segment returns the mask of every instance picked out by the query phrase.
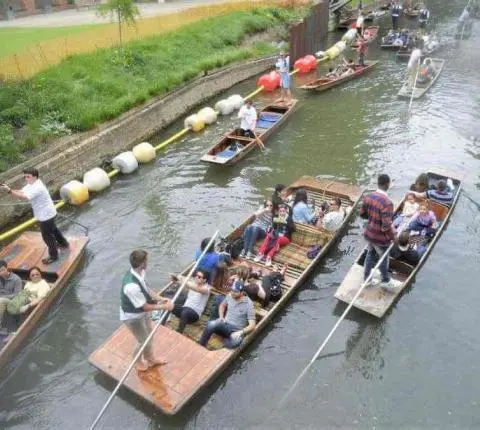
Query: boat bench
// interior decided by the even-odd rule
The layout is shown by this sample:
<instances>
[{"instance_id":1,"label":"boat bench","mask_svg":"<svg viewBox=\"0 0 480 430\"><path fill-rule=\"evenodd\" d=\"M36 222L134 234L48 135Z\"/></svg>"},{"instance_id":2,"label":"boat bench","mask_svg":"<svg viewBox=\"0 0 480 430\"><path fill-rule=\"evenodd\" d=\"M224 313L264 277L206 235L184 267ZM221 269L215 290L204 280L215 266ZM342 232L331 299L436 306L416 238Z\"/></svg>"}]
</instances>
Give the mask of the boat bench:
<instances>
[{"instance_id":1,"label":"boat bench","mask_svg":"<svg viewBox=\"0 0 480 430\"><path fill-rule=\"evenodd\" d=\"M307 253L313 245L325 245L335 233L329 232L322 228L301 224L295 224L296 231L292 235L291 243L279 249L274 258L274 261L280 264L287 264L291 266L297 267L303 270L310 264L312 260L308 258ZM263 240L259 240L255 246L255 250L257 253Z\"/></svg>"}]
</instances>

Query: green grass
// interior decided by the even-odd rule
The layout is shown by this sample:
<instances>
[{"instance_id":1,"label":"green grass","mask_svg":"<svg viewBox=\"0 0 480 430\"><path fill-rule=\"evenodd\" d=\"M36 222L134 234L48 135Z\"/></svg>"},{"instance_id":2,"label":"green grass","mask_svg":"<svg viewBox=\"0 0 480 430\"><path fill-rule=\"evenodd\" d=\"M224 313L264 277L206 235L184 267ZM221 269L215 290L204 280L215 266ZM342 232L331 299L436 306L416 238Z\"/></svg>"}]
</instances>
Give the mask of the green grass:
<instances>
[{"instance_id":1,"label":"green grass","mask_svg":"<svg viewBox=\"0 0 480 430\"><path fill-rule=\"evenodd\" d=\"M239 46L244 37L298 18L303 11L269 8L234 12L223 16L200 21L172 33L127 44L126 55L123 61L115 49L105 49L89 54L70 57L58 65L40 73L28 81L15 83L4 83L0 88L0 124L4 125L0 130L0 170L4 170L13 164L22 161L26 152L55 137L73 132L86 131L101 123L115 118L129 109L148 100L152 97L166 93L204 72L241 60L261 56L274 51L269 43L257 43L252 46ZM12 136L16 137L16 152L12 148Z\"/></svg>"},{"instance_id":2,"label":"green grass","mask_svg":"<svg viewBox=\"0 0 480 430\"><path fill-rule=\"evenodd\" d=\"M61 27L55 28L20 28L16 27L12 28L0 28L0 58L2 58L15 53L23 51L30 46L33 46L44 41L58 39L87 31L93 28L98 28L98 25L86 25L84 26Z\"/></svg>"}]
</instances>

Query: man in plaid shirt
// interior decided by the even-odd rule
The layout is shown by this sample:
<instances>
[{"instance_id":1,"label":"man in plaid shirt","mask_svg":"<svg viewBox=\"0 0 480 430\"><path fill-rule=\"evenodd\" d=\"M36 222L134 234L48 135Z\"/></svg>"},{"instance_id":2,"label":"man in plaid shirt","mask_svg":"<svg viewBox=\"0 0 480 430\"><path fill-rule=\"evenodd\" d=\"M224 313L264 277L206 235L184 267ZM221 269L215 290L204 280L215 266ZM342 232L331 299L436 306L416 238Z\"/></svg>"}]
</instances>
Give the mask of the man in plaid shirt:
<instances>
[{"instance_id":1,"label":"man in plaid shirt","mask_svg":"<svg viewBox=\"0 0 480 430\"><path fill-rule=\"evenodd\" d=\"M393 216L393 204L387 193L391 183L389 176L385 174L380 174L377 181L378 188L375 192L368 195L363 199L363 204L360 210L360 216L365 219L369 220L364 232L364 236L368 243L367 253L364 265L364 279L367 279L376 262L387 250L394 239L394 230L392 226ZM389 259L387 255L379 267L381 274L381 287L386 288L394 288L398 286L398 282L390 278L389 273Z\"/></svg>"}]
</instances>

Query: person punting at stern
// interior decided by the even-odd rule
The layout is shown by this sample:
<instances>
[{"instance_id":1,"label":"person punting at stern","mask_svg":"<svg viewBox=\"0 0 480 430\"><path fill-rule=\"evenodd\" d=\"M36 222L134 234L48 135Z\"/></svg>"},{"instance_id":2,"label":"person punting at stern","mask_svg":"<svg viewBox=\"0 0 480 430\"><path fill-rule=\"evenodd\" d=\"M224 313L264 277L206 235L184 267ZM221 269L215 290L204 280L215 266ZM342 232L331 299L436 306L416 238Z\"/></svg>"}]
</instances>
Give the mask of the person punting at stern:
<instances>
[{"instance_id":1,"label":"person punting at stern","mask_svg":"<svg viewBox=\"0 0 480 430\"><path fill-rule=\"evenodd\" d=\"M254 132L256 127L257 117L257 113L255 109L252 105L252 102L249 98L245 103L240 109L237 117L241 119L240 129L238 131L240 136L252 138L256 138Z\"/></svg>"},{"instance_id":2,"label":"person punting at stern","mask_svg":"<svg viewBox=\"0 0 480 430\"><path fill-rule=\"evenodd\" d=\"M49 256L43 259L42 263L49 265L58 259L58 247L63 248L69 248L69 243L57 227L55 221L57 213L56 209L45 185L39 178L39 173L37 169L33 168L23 170L23 175L27 184L20 190L15 190L4 184L0 185L10 194L17 199L29 201L32 207L34 217L39 221L41 234L44 241L48 248Z\"/></svg>"},{"instance_id":3,"label":"person punting at stern","mask_svg":"<svg viewBox=\"0 0 480 430\"><path fill-rule=\"evenodd\" d=\"M394 1L392 5L390 10L392 19L392 25L394 30L398 28L399 21L402 8L400 4L396 1Z\"/></svg>"},{"instance_id":4,"label":"person punting at stern","mask_svg":"<svg viewBox=\"0 0 480 430\"><path fill-rule=\"evenodd\" d=\"M393 216L393 203L389 197L387 192L391 184L390 177L385 174L380 174L377 179L378 189L373 193L367 195L363 200L363 204L360 210L360 216L368 221L367 225L364 231L364 236L368 244L367 253L364 268L364 278L366 281L376 262L388 250L394 239ZM381 273L381 282L380 286L383 288L395 288L402 284L397 281L389 277L389 258L384 258L379 268Z\"/></svg>"},{"instance_id":5,"label":"person punting at stern","mask_svg":"<svg viewBox=\"0 0 480 430\"><path fill-rule=\"evenodd\" d=\"M363 67L365 66L365 61L368 50L368 45L366 40L362 37L358 40L357 50L358 54L358 64Z\"/></svg>"},{"instance_id":6,"label":"person punting at stern","mask_svg":"<svg viewBox=\"0 0 480 430\"><path fill-rule=\"evenodd\" d=\"M362 12L360 9L358 17L356 21L356 27L357 33L360 38L363 38L364 28L364 17Z\"/></svg>"},{"instance_id":7,"label":"person punting at stern","mask_svg":"<svg viewBox=\"0 0 480 430\"><path fill-rule=\"evenodd\" d=\"M131 267L125 275L122 282L120 312L120 319L131 332L136 339L138 343L136 354L138 350L148 337L150 330L148 322L148 313L155 310L168 310L173 307L171 301L162 297L148 288L145 282L145 271L147 266L148 254L145 250L134 250L130 255L130 263ZM159 357L155 357L150 344L147 344L136 365L137 371L145 371L154 366L166 364L165 360Z\"/></svg>"}]
</instances>

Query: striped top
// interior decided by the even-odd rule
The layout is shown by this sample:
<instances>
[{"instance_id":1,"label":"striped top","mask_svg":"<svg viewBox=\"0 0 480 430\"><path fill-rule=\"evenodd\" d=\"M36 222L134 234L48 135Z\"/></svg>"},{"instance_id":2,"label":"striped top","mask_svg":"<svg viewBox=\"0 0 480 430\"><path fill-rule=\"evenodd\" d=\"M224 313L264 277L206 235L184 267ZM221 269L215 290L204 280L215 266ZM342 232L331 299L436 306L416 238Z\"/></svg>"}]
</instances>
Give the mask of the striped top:
<instances>
[{"instance_id":1,"label":"striped top","mask_svg":"<svg viewBox=\"0 0 480 430\"><path fill-rule=\"evenodd\" d=\"M384 246L389 245L394 238L392 227L393 209L393 204L386 192L378 189L377 191L366 196L363 200L363 204L360 210L360 216L369 220L364 232L365 238L375 244Z\"/></svg>"}]
</instances>

